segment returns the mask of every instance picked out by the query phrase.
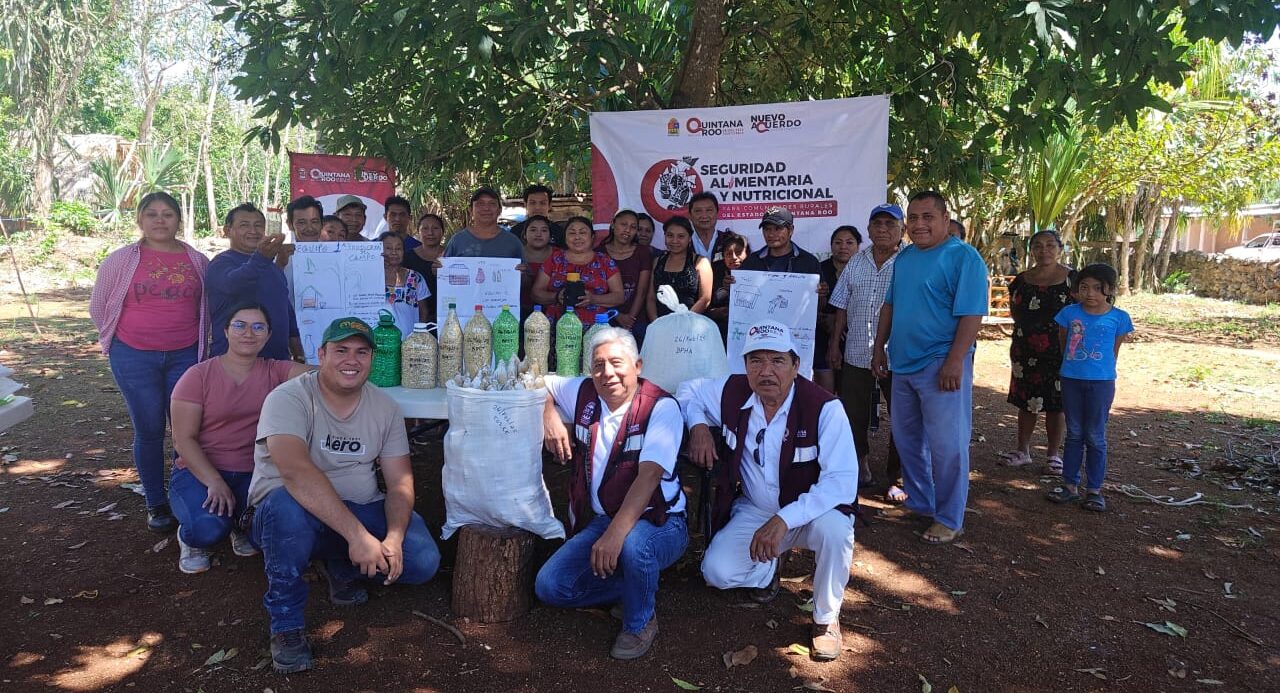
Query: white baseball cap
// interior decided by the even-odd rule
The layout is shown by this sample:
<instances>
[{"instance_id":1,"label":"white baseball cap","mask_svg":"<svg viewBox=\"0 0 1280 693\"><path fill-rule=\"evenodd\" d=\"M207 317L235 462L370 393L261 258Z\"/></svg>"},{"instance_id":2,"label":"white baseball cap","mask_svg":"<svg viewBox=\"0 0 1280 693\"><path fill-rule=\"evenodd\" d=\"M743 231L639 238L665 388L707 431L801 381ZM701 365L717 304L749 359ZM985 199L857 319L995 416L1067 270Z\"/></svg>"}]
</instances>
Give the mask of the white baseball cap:
<instances>
[{"instance_id":1,"label":"white baseball cap","mask_svg":"<svg viewBox=\"0 0 1280 693\"><path fill-rule=\"evenodd\" d=\"M753 352L763 350L782 352L789 352L798 355L798 350L793 341L788 327L780 323L768 321L755 324L749 329L745 339L742 353L744 357Z\"/></svg>"}]
</instances>

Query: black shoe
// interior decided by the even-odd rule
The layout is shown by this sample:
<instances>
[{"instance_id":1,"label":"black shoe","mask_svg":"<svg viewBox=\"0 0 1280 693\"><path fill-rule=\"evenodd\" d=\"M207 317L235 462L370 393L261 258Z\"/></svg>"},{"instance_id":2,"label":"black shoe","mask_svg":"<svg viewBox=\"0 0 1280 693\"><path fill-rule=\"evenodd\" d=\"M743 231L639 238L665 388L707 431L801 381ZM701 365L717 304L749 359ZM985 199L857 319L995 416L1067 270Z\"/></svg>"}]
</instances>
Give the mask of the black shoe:
<instances>
[{"instance_id":1,"label":"black shoe","mask_svg":"<svg viewBox=\"0 0 1280 693\"><path fill-rule=\"evenodd\" d=\"M277 673L286 674L301 672L314 668L312 653L303 630L301 628L271 635L270 646L273 668Z\"/></svg>"},{"instance_id":2,"label":"black shoe","mask_svg":"<svg viewBox=\"0 0 1280 693\"><path fill-rule=\"evenodd\" d=\"M168 504L162 504L148 509L148 513L147 526L150 531L158 533L167 533L175 531L178 527L178 523L175 517L174 517Z\"/></svg>"},{"instance_id":3,"label":"black shoe","mask_svg":"<svg viewBox=\"0 0 1280 693\"><path fill-rule=\"evenodd\" d=\"M319 566L319 571L327 581L330 599L335 606L346 607L362 605L368 601L368 592L362 585L363 581L359 578L346 582L339 582L321 562Z\"/></svg>"},{"instance_id":4,"label":"black shoe","mask_svg":"<svg viewBox=\"0 0 1280 693\"><path fill-rule=\"evenodd\" d=\"M748 590L748 595L751 600L760 604L767 604L776 599L780 592L780 583L781 561L780 562L768 586L761 588L752 588Z\"/></svg>"}]
</instances>

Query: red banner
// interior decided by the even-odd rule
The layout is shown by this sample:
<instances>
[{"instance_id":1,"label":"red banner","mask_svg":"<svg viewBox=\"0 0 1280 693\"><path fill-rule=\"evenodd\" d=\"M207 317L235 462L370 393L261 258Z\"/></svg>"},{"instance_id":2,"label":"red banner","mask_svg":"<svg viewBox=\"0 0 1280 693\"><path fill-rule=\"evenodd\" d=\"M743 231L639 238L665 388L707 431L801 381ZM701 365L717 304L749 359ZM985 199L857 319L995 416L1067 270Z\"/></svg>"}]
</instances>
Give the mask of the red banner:
<instances>
[{"instance_id":1,"label":"red banner","mask_svg":"<svg viewBox=\"0 0 1280 693\"><path fill-rule=\"evenodd\" d=\"M362 234L373 239L383 219L383 202L395 193L395 169L381 158L290 152L291 200L303 195L311 195L321 202L325 215L334 214L337 200L344 195L357 195L366 206L366 223Z\"/></svg>"}]
</instances>

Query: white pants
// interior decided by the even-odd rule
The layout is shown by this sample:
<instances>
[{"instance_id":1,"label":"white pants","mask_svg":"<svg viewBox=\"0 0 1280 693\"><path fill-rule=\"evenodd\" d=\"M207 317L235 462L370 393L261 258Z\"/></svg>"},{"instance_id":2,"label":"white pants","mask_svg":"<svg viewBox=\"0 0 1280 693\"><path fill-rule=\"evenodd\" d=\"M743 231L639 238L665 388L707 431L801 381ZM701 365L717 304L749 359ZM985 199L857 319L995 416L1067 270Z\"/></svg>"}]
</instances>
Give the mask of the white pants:
<instances>
[{"instance_id":1,"label":"white pants","mask_svg":"<svg viewBox=\"0 0 1280 693\"><path fill-rule=\"evenodd\" d=\"M800 545L815 552L814 593L814 623L828 625L838 620L844 592L849 579L854 547L854 518L834 509L819 516L808 525L788 530L782 541L781 551ZM702 572L708 584L719 589L742 588L762 588L768 586L777 567L778 559L765 563L753 562L749 549L754 533L774 515L758 508L743 497L734 500L729 522L715 534L704 555Z\"/></svg>"}]
</instances>

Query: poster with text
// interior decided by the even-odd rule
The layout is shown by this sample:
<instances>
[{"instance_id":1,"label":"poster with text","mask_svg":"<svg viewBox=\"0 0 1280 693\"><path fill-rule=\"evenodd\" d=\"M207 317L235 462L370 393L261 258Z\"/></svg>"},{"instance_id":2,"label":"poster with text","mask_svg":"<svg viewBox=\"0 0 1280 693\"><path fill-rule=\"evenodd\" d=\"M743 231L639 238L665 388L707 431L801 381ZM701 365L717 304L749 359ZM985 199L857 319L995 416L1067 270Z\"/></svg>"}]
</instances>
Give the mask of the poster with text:
<instances>
[{"instance_id":1,"label":"poster with text","mask_svg":"<svg viewBox=\"0 0 1280 693\"><path fill-rule=\"evenodd\" d=\"M381 244L362 242L315 242L298 244L290 262L293 266L295 310L307 363L317 365L316 349L321 345L324 331L333 320L346 317L358 317L373 326L377 326L379 310L386 307L385 282Z\"/></svg>"},{"instance_id":2,"label":"poster with text","mask_svg":"<svg viewBox=\"0 0 1280 693\"><path fill-rule=\"evenodd\" d=\"M593 113L590 117L593 207L595 227L604 229L618 209L645 211L658 222L653 244L663 245L661 224L674 215L687 215L686 207L693 194L711 191L719 202L718 230L730 230L747 237L753 249L763 247L759 224L767 208L785 207L795 216L794 242L822 258L828 256L831 231L846 223L865 230L870 209L886 201L889 105L887 95L846 99L709 108Z\"/></svg>"},{"instance_id":3,"label":"poster with text","mask_svg":"<svg viewBox=\"0 0 1280 693\"><path fill-rule=\"evenodd\" d=\"M520 316L520 297L521 273L515 268L522 260L508 258L442 257L443 265L437 275L437 314L442 324L447 315L449 303L455 304L459 320L464 325L473 314L476 305L482 305L485 316L492 323L498 316L505 305L519 321Z\"/></svg>"},{"instance_id":4,"label":"poster with text","mask_svg":"<svg viewBox=\"0 0 1280 693\"><path fill-rule=\"evenodd\" d=\"M787 326L797 347L800 361L800 373L811 380L813 373L813 359L818 300L817 295L819 276L811 274L734 270L734 283L731 287L727 349L730 367L734 373L745 373L744 362L740 356L750 327L762 321L773 321Z\"/></svg>"},{"instance_id":5,"label":"poster with text","mask_svg":"<svg viewBox=\"0 0 1280 693\"><path fill-rule=\"evenodd\" d=\"M395 193L395 169L383 159L371 157L334 155L290 152L291 200L308 194L320 201L326 215L336 214L336 199L347 194L359 196L366 206L366 219L362 234L367 238L377 238L377 228L383 223L383 202Z\"/></svg>"}]
</instances>

